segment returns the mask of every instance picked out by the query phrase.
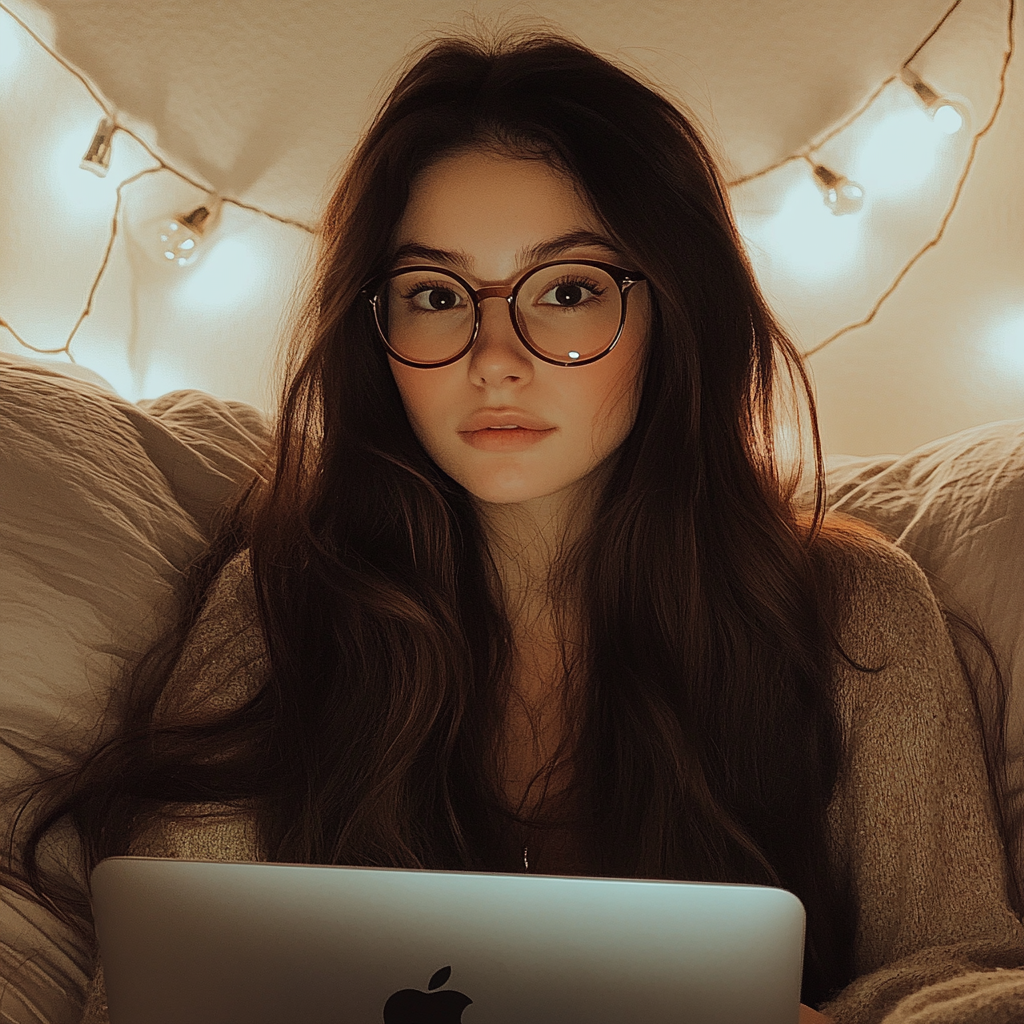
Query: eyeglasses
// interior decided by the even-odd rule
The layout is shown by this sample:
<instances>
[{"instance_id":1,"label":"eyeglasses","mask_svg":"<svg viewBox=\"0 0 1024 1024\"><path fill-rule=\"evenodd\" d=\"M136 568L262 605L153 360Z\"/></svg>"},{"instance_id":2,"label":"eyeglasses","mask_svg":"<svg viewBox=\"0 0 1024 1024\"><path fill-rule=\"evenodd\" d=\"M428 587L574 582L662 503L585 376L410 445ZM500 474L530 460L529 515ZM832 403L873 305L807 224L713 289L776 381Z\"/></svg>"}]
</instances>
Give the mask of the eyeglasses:
<instances>
[{"instance_id":1,"label":"eyeglasses","mask_svg":"<svg viewBox=\"0 0 1024 1024\"><path fill-rule=\"evenodd\" d=\"M372 280L361 290L372 307L378 332L390 355L406 365L427 368L449 365L464 356L476 341L480 325L480 303L487 298L505 298L513 326L522 344L542 361L561 366L585 365L601 358L615 347L625 321L628 292L646 277L597 260L546 262L525 273L508 292L499 286L476 290L455 273L430 266L401 267Z\"/></svg>"}]
</instances>

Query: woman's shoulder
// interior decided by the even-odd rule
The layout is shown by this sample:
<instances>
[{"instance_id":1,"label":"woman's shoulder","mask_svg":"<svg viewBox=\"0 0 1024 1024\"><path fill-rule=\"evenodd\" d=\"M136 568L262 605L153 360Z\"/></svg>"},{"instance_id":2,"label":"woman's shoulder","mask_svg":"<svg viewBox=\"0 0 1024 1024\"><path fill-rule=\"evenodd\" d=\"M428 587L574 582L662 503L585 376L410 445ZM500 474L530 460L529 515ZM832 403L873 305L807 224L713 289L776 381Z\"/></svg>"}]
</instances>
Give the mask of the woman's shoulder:
<instances>
[{"instance_id":1,"label":"woman's shoulder","mask_svg":"<svg viewBox=\"0 0 1024 1024\"><path fill-rule=\"evenodd\" d=\"M835 693L848 725L877 721L890 731L899 723L921 722L921 716L944 719L950 714L971 714L969 691L946 621L924 572L906 553L873 531L839 521L828 524L818 546L830 578L829 583L836 597L835 633L843 654L835 659Z\"/></svg>"},{"instance_id":2,"label":"woman's shoulder","mask_svg":"<svg viewBox=\"0 0 1024 1024\"><path fill-rule=\"evenodd\" d=\"M922 582L927 589L927 580L922 570L907 553L873 527L842 513L831 512L826 514L821 529L815 538L814 549L828 564L833 571L852 582L886 581L897 587L919 588Z\"/></svg>"},{"instance_id":3,"label":"woman's shoulder","mask_svg":"<svg viewBox=\"0 0 1024 1024\"><path fill-rule=\"evenodd\" d=\"M924 571L908 554L872 528L843 516L829 514L815 542L814 550L837 609L836 624L841 641L862 652L892 656L905 651L908 636L932 633L937 628L945 631L941 612ZM846 652L856 659L854 649Z\"/></svg>"},{"instance_id":4,"label":"woman's shoulder","mask_svg":"<svg viewBox=\"0 0 1024 1024\"><path fill-rule=\"evenodd\" d=\"M261 686L269 669L269 659L257 605L250 552L245 548L228 560L207 589L202 608L186 639L179 658L163 692L157 711L158 716L176 714L209 716L227 712L246 702Z\"/></svg>"}]
</instances>

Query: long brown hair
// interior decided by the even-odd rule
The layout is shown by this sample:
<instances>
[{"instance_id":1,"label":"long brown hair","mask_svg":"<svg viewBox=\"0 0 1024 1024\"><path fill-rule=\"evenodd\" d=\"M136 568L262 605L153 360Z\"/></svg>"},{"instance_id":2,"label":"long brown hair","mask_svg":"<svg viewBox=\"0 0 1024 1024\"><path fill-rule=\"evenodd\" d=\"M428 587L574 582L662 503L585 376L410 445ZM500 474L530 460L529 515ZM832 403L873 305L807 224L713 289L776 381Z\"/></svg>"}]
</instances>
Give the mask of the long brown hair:
<instances>
[{"instance_id":1,"label":"long brown hair","mask_svg":"<svg viewBox=\"0 0 1024 1024\"><path fill-rule=\"evenodd\" d=\"M637 78L576 43L546 32L498 39L441 38L411 62L358 146L323 218L317 273L288 352L288 372L269 463L226 512L212 543L186 576L181 616L167 636L133 671L117 737L93 753L41 815L22 850L35 890L74 920L89 921L88 903L38 871L39 844L57 823L71 819L82 839L84 868L127 850L140 809L168 802L217 802L255 807L263 856L274 861L516 871L509 826L515 819L488 771L509 686L512 633L471 497L430 460L411 428L360 287L388 267L392 238L417 173L448 152L480 145L551 161L576 181L618 247L649 280L652 325L637 417L598 499L592 526L557 562L551 584L579 605L583 639L573 671L586 685L566 687L575 726L571 755L579 832L594 875L750 882L784 886L799 896L808 912L803 1000L817 1004L851 980L855 905L847 880L832 872L826 841L826 811L841 767L842 745L832 689L843 606L820 552L853 536L822 525L822 469L813 402L800 358L758 291L711 154L691 118ZM265 683L240 707L209 722L153 725L153 709L216 575L241 550L248 548L269 669ZM794 482L780 467L773 432L780 387L793 387L807 402L817 481L816 506L802 517L793 507Z\"/></svg>"}]
</instances>

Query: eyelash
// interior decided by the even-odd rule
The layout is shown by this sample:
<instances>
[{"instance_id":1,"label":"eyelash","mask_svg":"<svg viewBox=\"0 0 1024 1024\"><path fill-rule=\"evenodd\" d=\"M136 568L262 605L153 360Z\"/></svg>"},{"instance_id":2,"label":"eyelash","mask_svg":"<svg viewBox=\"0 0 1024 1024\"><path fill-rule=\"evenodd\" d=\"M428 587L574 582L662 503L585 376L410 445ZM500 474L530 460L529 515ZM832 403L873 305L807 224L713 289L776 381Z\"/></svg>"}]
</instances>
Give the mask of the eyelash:
<instances>
[{"instance_id":1,"label":"eyelash","mask_svg":"<svg viewBox=\"0 0 1024 1024\"><path fill-rule=\"evenodd\" d=\"M596 296L600 296L604 293L605 289L598 286L596 282L578 277L572 278L567 277L551 283L551 288L555 288L565 286L578 286L586 289Z\"/></svg>"},{"instance_id":2,"label":"eyelash","mask_svg":"<svg viewBox=\"0 0 1024 1024\"><path fill-rule=\"evenodd\" d=\"M451 291L450 285L440 282L421 282L408 291L401 294L402 299L410 299L421 293L437 289L440 290Z\"/></svg>"}]
</instances>

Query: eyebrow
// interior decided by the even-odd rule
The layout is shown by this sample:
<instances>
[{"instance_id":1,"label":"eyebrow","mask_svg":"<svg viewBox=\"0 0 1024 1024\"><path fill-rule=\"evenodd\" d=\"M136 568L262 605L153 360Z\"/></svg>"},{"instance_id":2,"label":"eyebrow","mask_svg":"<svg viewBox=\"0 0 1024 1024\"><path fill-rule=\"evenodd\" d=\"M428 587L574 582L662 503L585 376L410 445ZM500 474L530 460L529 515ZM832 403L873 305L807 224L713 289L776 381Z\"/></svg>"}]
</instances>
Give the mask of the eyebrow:
<instances>
[{"instance_id":1,"label":"eyebrow","mask_svg":"<svg viewBox=\"0 0 1024 1024\"><path fill-rule=\"evenodd\" d=\"M516 256L517 266L521 267L541 262L577 247L592 246L603 248L618 257L620 253L609 239L597 233L586 230L574 230L517 251ZM404 258L414 257L438 263L447 263L468 272L472 261L468 254L461 250L451 251L429 246L416 242L408 242L399 247L392 256L390 262L392 266Z\"/></svg>"}]
</instances>

